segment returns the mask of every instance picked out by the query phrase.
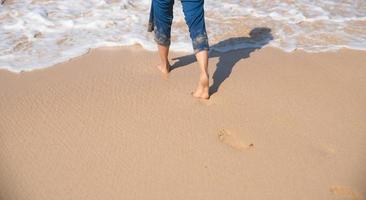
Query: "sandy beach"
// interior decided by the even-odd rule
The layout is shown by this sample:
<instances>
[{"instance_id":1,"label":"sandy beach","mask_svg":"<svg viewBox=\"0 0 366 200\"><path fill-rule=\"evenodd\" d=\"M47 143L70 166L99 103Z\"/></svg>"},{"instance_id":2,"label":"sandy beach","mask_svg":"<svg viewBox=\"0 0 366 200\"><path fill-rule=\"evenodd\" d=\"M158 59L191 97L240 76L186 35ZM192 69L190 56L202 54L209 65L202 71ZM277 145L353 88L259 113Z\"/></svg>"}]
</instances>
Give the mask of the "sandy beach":
<instances>
[{"instance_id":1,"label":"sandy beach","mask_svg":"<svg viewBox=\"0 0 366 200\"><path fill-rule=\"evenodd\" d=\"M257 200L364 200L366 194L366 52L342 49L337 52L317 53L307 53L300 51L289 53L268 47L254 51L240 50L219 54L210 58L211 96L210 100L197 100L189 96L197 84L199 70L192 56L182 53L171 53L173 68L168 77L163 77L154 66L159 63L155 52L144 51L141 47L98 48L85 55L49 68L16 74L5 70L0 70L0 199L55 200L75 199L102 200L140 199L175 200L183 199L232 200L252 199Z\"/></svg>"}]
</instances>

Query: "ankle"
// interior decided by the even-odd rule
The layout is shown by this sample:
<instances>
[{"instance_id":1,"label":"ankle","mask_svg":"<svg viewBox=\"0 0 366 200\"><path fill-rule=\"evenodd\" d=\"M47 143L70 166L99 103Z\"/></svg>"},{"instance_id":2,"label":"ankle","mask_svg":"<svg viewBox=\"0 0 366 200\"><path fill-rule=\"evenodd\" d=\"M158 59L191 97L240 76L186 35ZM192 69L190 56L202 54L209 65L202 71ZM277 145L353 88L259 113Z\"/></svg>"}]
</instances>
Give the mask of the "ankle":
<instances>
[{"instance_id":1,"label":"ankle","mask_svg":"<svg viewBox=\"0 0 366 200\"><path fill-rule=\"evenodd\" d=\"M204 73L205 74L201 74L200 77L199 84L202 86L208 86L209 84L209 79L208 74Z\"/></svg>"},{"instance_id":2,"label":"ankle","mask_svg":"<svg viewBox=\"0 0 366 200\"><path fill-rule=\"evenodd\" d=\"M201 79L206 80L207 79L208 81L209 75L207 72L201 72L200 75L200 79L203 80Z\"/></svg>"},{"instance_id":3,"label":"ankle","mask_svg":"<svg viewBox=\"0 0 366 200\"><path fill-rule=\"evenodd\" d=\"M163 63L162 61L161 66L165 68L169 68L170 65L168 61L164 62Z\"/></svg>"}]
</instances>

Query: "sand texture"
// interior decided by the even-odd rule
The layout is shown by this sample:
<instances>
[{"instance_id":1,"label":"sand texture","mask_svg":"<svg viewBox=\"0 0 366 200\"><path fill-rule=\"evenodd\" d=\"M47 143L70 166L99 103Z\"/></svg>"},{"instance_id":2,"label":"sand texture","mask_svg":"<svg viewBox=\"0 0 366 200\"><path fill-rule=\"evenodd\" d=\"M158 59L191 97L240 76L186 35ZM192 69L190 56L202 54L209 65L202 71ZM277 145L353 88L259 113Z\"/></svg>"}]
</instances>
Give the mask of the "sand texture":
<instances>
[{"instance_id":1,"label":"sand texture","mask_svg":"<svg viewBox=\"0 0 366 200\"><path fill-rule=\"evenodd\" d=\"M287 53L267 47L256 51L242 50L212 56L209 67L213 94L209 100L195 100L189 93L195 88L199 70L192 56L179 53L172 54L174 68L167 78L162 77L154 66L158 64L158 58L154 52L147 52L138 47L122 48L101 48L65 63L50 68L16 74L1 70L0 76L0 198L6 200L113 200L132 199L167 200L364 200L366 196L366 52L346 50L332 53L320 53L314 54L298 51Z\"/></svg>"}]
</instances>

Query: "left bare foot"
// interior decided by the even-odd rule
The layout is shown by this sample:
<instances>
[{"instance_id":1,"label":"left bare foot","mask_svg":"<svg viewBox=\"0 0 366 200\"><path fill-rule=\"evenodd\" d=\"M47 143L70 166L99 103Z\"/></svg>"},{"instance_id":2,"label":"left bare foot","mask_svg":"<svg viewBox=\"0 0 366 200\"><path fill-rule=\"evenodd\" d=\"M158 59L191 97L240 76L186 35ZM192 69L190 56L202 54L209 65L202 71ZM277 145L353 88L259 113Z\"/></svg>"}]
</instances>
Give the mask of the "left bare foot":
<instances>
[{"instance_id":1,"label":"left bare foot","mask_svg":"<svg viewBox=\"0 0 366 200\"><path fill-rule=\"evenodd\" d=\"M198 85L195 91L191 93L193 97L201 99L208 99L209 97L209 81L208 74L204 74L202 75L201 76Z\"/></svg>"},{"instance_id":2,"label":"left bare foot","mask_svg":"<svg viewBox=\"0 0 366 200\"><path fill-rule=\"evenodd\" d=\"M161 64L156 66L158 69L159 70L164 74L168 74L170 71L170 64L168 63L167 65L163 65Z\"/></svg>"}]
</instances>

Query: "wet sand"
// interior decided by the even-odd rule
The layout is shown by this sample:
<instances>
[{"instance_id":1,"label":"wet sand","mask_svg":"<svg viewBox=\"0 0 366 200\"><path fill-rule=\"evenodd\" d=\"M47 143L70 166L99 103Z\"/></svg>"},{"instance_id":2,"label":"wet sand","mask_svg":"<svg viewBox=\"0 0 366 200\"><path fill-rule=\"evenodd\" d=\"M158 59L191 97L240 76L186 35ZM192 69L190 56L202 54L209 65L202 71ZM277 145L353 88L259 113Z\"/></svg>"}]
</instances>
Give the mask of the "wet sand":
<instances>
[{"instance_id":1,"label":"wet sand","mask_svg":"<svg viewBox=\"0 0 366 200\"><path fill-rule=\"evenodd\" d=\"M163 78L154 66L159 63L157 56L138 47L122 48L103 48L94 50L83 56L50 68L17 74L2 70L0 74L0 199L52 200L77 199L99 200L104 199L170 199L242 200L247 199L264 200L273 199L306 200L345 199L360 200L366 198L366 51L343 50L333 53L306 53L299 51L287 53L271 48L266 48L255 51L241 50L213 56L210 60L211 89L212 95L208 101L192 99L190 92L195 88L199 70L191 56L180 57L169 77ZM172 58L186 55L182 53L174 53Z\"/></svg>"}]
</instances>

